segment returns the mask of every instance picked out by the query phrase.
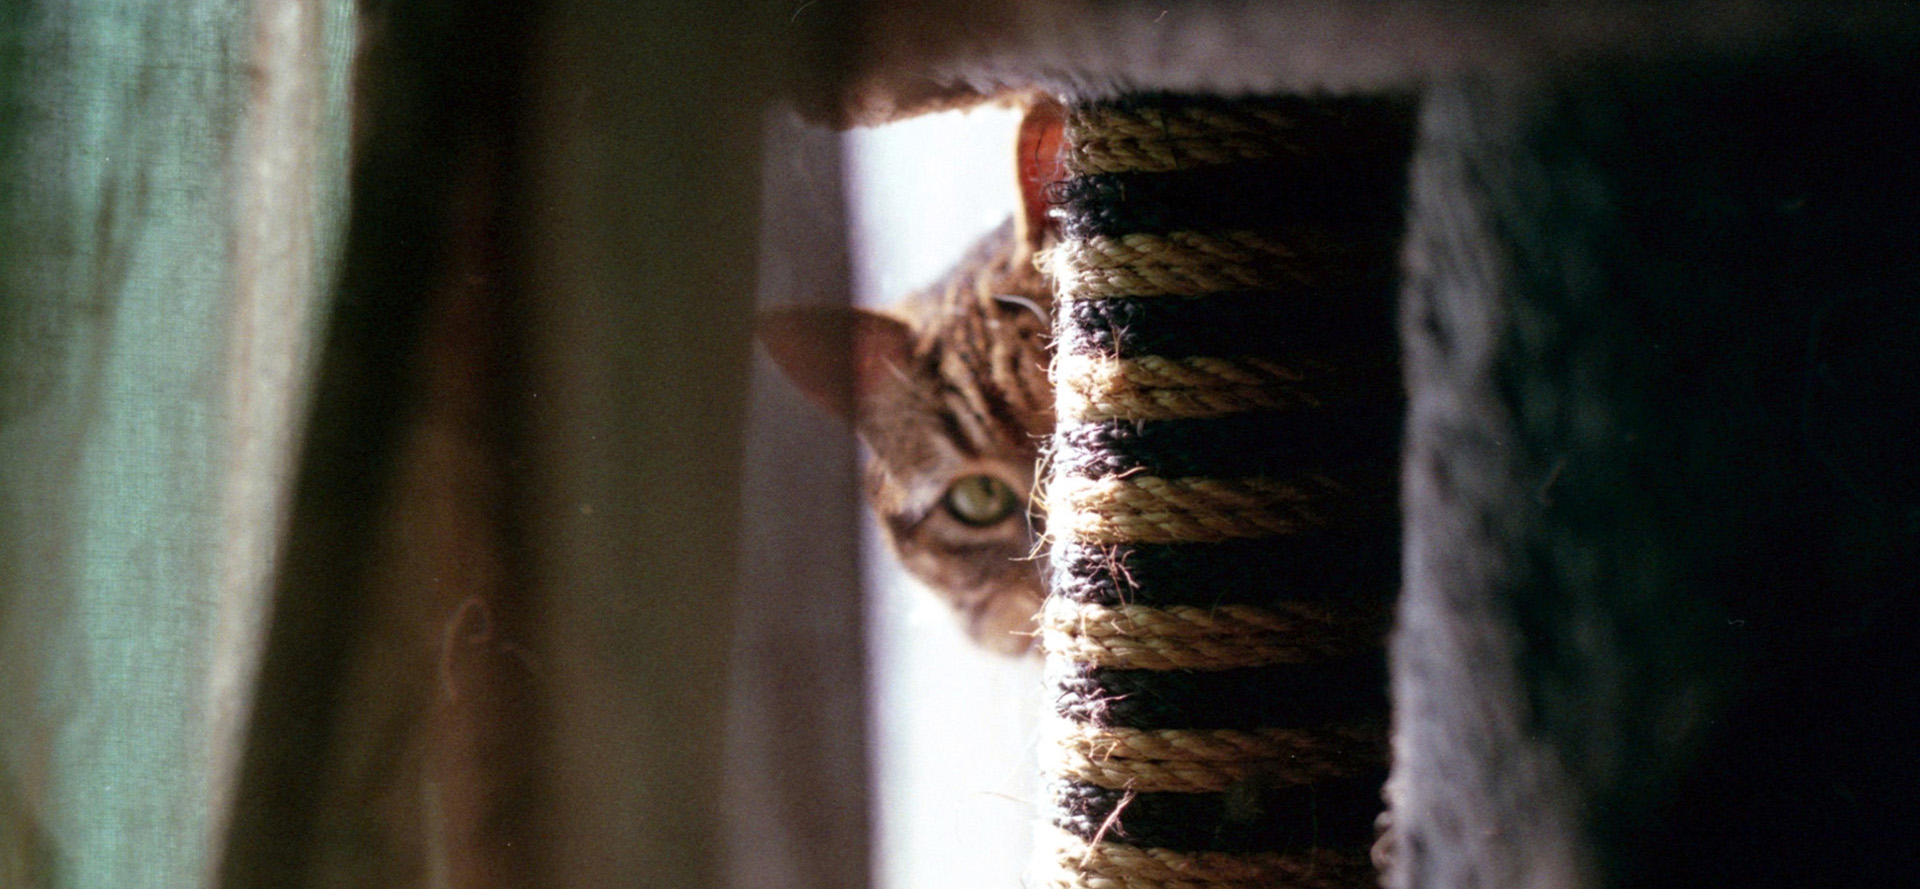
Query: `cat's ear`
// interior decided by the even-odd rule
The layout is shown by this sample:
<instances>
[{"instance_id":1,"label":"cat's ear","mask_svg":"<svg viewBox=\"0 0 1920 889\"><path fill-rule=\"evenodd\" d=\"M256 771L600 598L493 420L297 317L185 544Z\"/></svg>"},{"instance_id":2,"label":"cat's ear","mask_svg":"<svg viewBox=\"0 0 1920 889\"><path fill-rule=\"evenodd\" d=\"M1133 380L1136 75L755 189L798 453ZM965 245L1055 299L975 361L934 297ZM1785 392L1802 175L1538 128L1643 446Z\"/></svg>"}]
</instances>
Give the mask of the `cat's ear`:
<instances>
[{"instance_id":1,"label":"cat's ear","mask_svg":"<svg viewBox=\"0 0 1920 889\"><path fill-rule=\"evenodd\" d=\"M843 306L800 306L761 311L755 332L780 370L807 398L843 420L854 421L858 405L909 363L914 339L911 329L901 319L879 312Z\"/></svg>"},{"instance_id":2,"label":"cat's ear","mask_svg":"<svg viewBox=\"0 0 1920 889\"><path fill-rule=\"evenodd\" d=\"M1062 163L1064 107L1053 99L1041 96L1030 102L1020 124L1016 147L1016 171L1020 188L1020 211L1016 216L1018 242L1028 256L1041 248L1052 223L1049 214L1048 193L1052 185L1066 177Z\"/></svg>"}]
</instances>

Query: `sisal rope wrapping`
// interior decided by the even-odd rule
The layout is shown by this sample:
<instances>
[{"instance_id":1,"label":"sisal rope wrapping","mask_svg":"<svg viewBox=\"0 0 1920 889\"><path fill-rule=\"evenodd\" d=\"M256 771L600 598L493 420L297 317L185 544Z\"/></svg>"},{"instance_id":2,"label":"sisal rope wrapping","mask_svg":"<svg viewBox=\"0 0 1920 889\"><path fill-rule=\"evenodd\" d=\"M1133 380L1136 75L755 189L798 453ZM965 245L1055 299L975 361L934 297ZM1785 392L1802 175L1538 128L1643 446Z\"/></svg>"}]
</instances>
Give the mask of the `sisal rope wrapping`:
<instances>
[{"instance_id":1,"label":"sisal rope wrapping","mask_svg":"<svg viewBox=\"0 0 1920 889\"><path fill-rule=\"evenodd\" d=\"M1282 359L1259 356L1193 356L1176 358L1148 354L1128 359L1086 355L1060 355L1054 360L1053 373L1058 416L1064 425L1112 419L1153 420L1224 417L1248 412L1316 408L1379 397L1377 393L1397 381L1397 369L1385 362L1335 368L1307 355Z\"/></svg>"},{"instance_id":2,"label":"sisal rope wrapping","mask_svg":"<svg viewBox=\"0 0 1920 889\"><path fill-rule=\"evenodd\" d=\"M1069 241L1037 258L1060 288L1073 290L1079 299L1160 296L1198 296L1240 290L1270 289L1311 284L1329 286L1344 283L1327 279L1322 272L1331 260L1352 252L1351 246L1311 231L1295 231L1294 237L1284 240L1256 231L1221 232L1177 231L1163 234L1135 233L1118 236L1099 236Z\"/></svg>"},{"instance_id":3,"label":"sisal rope wrapping","mask_svg":"<svg viewBox=\"0 0 1920 889\"><path fill-rule=\"evenodd\" d=\"M1042 764L1051 774L1107 788L1140 791L1223 792L1256 780L1301 784L1353 775L1355 762L1384 755L1378 726L1235 730L1149 730L1097 727L1056 719L1041 741Z\"/></svg>"},{"instance_id":4,"label":"sisal rope wrapping","mask_svg":"<svg viewBox=\"0 0 1920 889\"><path fill-rule=\"evenodd\" d=\"M1193 478L1167 478L1134 475L1092 479L1058 478L1047 490L1049 525L1064 537L1092 544L1200 542L1290 534L1325 525L1325 516L1316 501L1339 492L1336 481L1315 476L1295 481L1257 477L1241 479Z\"/></svg>"},{"instance_id":5,"label":"sisal rope wrapping","mask_svg":"<svg viewBox=\"0 0 1920 889\"><path fill-rule=\"evenodd\" d=\"M1090 843L1063 832L1039 851L1042 858L1040 885L1057 889L1233 889L1261 887L1290 887L1294 889L1343 889L1371 885L1374 873L1365 858L1322 848L1301 854L1268 853L1234 854L1211 852L1187 852L1103 842Z\"/></svg>"},{"instance_id":6,"label":"sisal rope wrapping","mask_svg":"<svg viewBox=\"0 0 1920 889\"><path fill-rule=\"evenodd\" d=\"M1309 603L1290 603L1275 609L1231 605L1208 609L1185 605L1162 609L1139 606L1110 607L1073 603L1053 599L1042 611L1041 640L1046 650L1079 663L1105 667L1154 670L1214 670L1309 662L1357 654L1378 644L1378 617L1329 609Z\"/></svg>"},{"instance_id":7,"label":"sisal rope wrapping","mask_svg":"<svg viewBox=\"0 0 1920 889\"><path fill-rule=\"evenodd\" d=\"M1054 545L1055 589L1042 612L1041 642L1057 697L1043 752L1061 840L1035 861L1039 884L1103 889L1372 886L1368 854L1386 752L1382 642L1391 593L1398 379L1389 290L1397 205L1410 121L1404 104L1341 100L1136 97L1068 110L1061 242L1041 259L1056 283L1054 387L1058 422L1043 500Z\"/></svg>"},{"instance_id":8,"label":"sisal rope wrapping","mask_svg":"<svg viewBox=\"0 0 1920 889\"><path fill-rule=\"evenodd\" d=\"M1239 161L1265 159L1299 147L1287 140L1300 126L1290 115L1265 109L1250 109L1240 113L1231 108L1125 108L1098 105L1082 110L1079 123L1084 137L1066 149L1062 164L1073 175L1119 172L1168 172L1186 167L1227 164Z\"/></svg>"},{"instance_id":9,"label":"sisal rope wrapping","mask_svg":"<svg viewBox=\"0 0 1920 889\"><path fill-rule=\"evenodd\" d=\"M1216 101L1144 101L1086 105L1075 108L1075 137L1069 140L1062 153L1063 168L1072 176L1142 172L1160 173L1290 156L1316 160L1350 146L1354 131L1371 126L1397 126L1392 120L1351 118L1337 104L1301 99L1274 99L1250 102ZM1389 132L1376 138L1393 138Z\"/></svg>"},{"instance_id":10,"label":"sisal rope wrapping","mask_svg":"<svg viewBox=\"0 0 1920 889\"><path fill-rule=\"evenodd\" d=\"M1240 359L1199 356L1179 359L1150 356L1133 359L1112 359L1071 354L1055 360L1056 414L1066 423L1118 418L1141 420L1218 417L1245 411L1316 406L1320 401L1310 388L1294 385L1305 378L1301 372L1267 359Z\"/></svg>"}]
</instances>

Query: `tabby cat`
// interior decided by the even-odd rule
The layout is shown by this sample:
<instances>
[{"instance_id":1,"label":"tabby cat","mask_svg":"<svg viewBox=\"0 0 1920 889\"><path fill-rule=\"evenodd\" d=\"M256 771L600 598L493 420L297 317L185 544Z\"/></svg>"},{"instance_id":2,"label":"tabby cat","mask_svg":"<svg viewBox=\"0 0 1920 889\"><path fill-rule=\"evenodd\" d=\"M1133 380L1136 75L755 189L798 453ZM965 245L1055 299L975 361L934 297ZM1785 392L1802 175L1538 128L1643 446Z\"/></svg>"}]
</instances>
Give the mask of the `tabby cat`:
<instances>
[{"instance_id":1,"label":"tabby cat","mask_svg":"<svg viewBox=\"0 0 1920 889\"><path fill-rule=\"evenodd\" d=\"M1061 107L1042 98L1027 97L1015 153L1022 211L981 239L943 280L880 311L842 307L804 307L769 311L760 320L758 336L782 370L806 396L851 424L870 453L864 491L892 549L907 570L947 599L973 641L990 650L1016 655L1031 648L1035 615L1045 595L1045 567L1040 555L1043 518L1031 503L1041 445L1054 428L1053 395L1047 376L1052 287L1033 260L1049 236L1044 191L1059 177Z\"/></svg>"},{"instance_id":2,"label":"tabby cat","mask_svg":"<svg viewBox=\"0 0 1920 889\"><path fill-rule=\"evenodd\" d=\"M909 572L947 597L973 640L990 649L1017 654L1029 647L1031 621L1044 595L1042 566L1036 559L1041 519L1030 505L1039 445L1053 427L1052 393L1046 378L1049 287L1020 248L1011 221L984 237L945 279L881 312L847 307L791 309L769 313L760 324L760 337L784 372L811 397L851 422L872 456L866 467L865 494L894 551ZM853 363L845 365L822 343L845 344ZM852 381L850 398L843 392L846 378Z\"/></svg>"}]
</instances>

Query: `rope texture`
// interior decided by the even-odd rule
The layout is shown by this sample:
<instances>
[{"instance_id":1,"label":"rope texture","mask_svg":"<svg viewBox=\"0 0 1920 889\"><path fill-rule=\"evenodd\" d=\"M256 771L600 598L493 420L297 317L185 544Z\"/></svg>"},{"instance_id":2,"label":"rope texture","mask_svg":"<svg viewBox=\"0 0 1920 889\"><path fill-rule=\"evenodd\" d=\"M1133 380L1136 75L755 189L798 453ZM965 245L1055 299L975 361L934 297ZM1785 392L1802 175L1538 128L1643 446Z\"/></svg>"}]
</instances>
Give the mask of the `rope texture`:
<instances>
[{"instance_id":1,"label":"rope texture","mask_svg":"<svg viewBox=\"0 0 1920 889\"><path fill-rule=\"evenodd\" d=\"M1325 503L1355 493L1348 485L1322 474L1308 474L1285 480L1268 477L1228 478L1165 478L1145 475L1111 476L1102 478L1056 477L1046 491L1050 529L1079 542L1097 544L1199 542L1295 534L1327 525L1331 514Z\"/></svg>"},{"instance_id":2,"label":"rope texture","mask_svg":"<svg viewBox=\"0 0 1920 889\"><path fill-rule=\"evenodd\" d=\"M1328 276L1327 269L1354 249L1308 230L1298 230L1284 242L1255 231L1140 233L1094 237L1066 242L1037 258L1062 288L1078 299L1159 296L1199 296L1237 290L1338 286L1348 282Z\"/></svg>"},{"instance_id":3,"label":"rope texture","mask_svg":"<svg viewBox=\"0 0 1920 889\"><path fill-rule=\"evenodd\" d=\"M1410 109L1373 100L1223 99L1141 96L1068 109L1063 159L1070 178L1049 194L1061 204L1063 241L1039 259L1056 284L1054 391L1057 422L1043 504L1054 549L1054 587L1040 620L1057 718L1041 751L1061 840L1039 854L1037 882L1056 887L1223 889L1258 886L1361 887L1376 881L1368 856L1386 755L1383 636L1390 610L1399 377L1388 294Z\"/></svg>"},{"instance_id":4,"label":"rope texture","mask_svg":"<svg viewBox=\"0 0 1920 889\"><path fill-rule=\"evenodd\" d=\"M1122 172L1168 172L1184 168L1265 159L1287 151L1300 152L1300 147L1288 140L1301 126L1296 117L1273 109L1229 106L1144 107L1132 108L1111 105L1086 108L1079 114L1080 130L1088 136L1067 146L1061 160L1070 175Z\"/></svg>"},{"instance_id":5,"label":"rope texture","mask_svg":"<svg viewBox=\"0 0 1920 889\"><path fill-rule=\"evenodd\" d=\"M1061 717L1101 727L1215 729L1298 728L1379 720L1386 711L1386 674L1384 658L1375 650L1354 657L1300 664L1283 664L1212 671L1118 669L1053 658L1048 670L1052 710Z\"/></svg>"},{"instance_id":6,"label":"rope texture","mask_svg":"<svg viewBox=\"0 0 1920 889\"><path fill-rule=\"evenodd\" d=\"M1384 733L1379 726L1236 730L1146 730L1120 727L1102 728L1055 720L1049 740L1042 743L1043 765L1051 774L1107 788L1140 791L1223 792L1252 782L1302 784L1352 775L1355 762L1383 757Z\"/></svg>"},{"instance_id":7,"label":"rope texture","mask_svg":"<svg viewBox=\"0 0 1920 889\"><path fill-rule=\"evenodd\" d=\"M1175 359L1149 355L1133 359L1112 359L1082 355L1062 355L1054 363L1057 414L1062 422L1083 422L1119 418L1147 420L1218 417L1240 412L1320 406L1321 399L1311 386L1298 385L1309 378L1307 374L1272 359L1200 357Z\"/></svg>"},{"instance_id":8,"label":"rope texture","mask_svg":"<svg viewBox=\"0 0 1920 889\"><path fill-rule=\"evenodd\" d=\"M1048 788L1048 794L1058 810L1052 824L1085 840L1115 842L1140 847L1240 853L1297 852L1318 848L1345 848L1359 855L1373 839L1385 770L1377 767L1357 770L1355 775L1307 784L1276 784L1249 782L1224 793L1157 792L1113 789L1071 780L1055 781Z\"/></svg>"},{"instance_id":9,"label":"rope texture","mask_svg":"<svg viewBox=\"0 0 1920 889\"><path fill-rule=\"evenodd\" d=\"M1283 663L1303 663L1355 654L1378 645L1377 621L1370 616L1330 609L1313 603L1289 603L1276 610L1240 605L1205 608L1178 606L1163 609L1132 605L1116 607L1081 605L1052 598L1042 612L1042 641L1047 650L1081 663L1127 669L1166 670L1223 670Z\"/></svg>"},{"instance_id":10,"label":"rope texture","mask_svg":"<svg viewBox=\"0 0 1920 889\"><path fill-rule=\"evenodd\" d=\"M1380 287L1355 287L1290 288L1289 298L1277 301L1271 291L1239 291L1209 294L1202 298L1120 297L1069 300L1055 308L1066 313L1059 326L1063 337L1054 346L1062 354L1087 354L1126 358L1149 354L1176 357L1214 355L1348 353L1353 340L1392 326L1392 305L1375 299Z\"/></svg>"},{"instance_id":11,"label":"rope texture","mask_svg":"<svg viewBox=\"0 0 1920 889\"><path fill-rule=\"evenodd\" d=\"M1097 478L1131 472L1165 476L1235 476L1287 474L1304 465L1336 465L1385 441L1397 440L1402 416L1399 403L1353 405L1330 404L1314 410L1240 413L1211 419L1171 419L1149 423L1116 419L1068 424L1055 428L1054 473Z\"/></svg>"},{"instance_id":12,"label":"rope texture","mask_svg":"<svg viewBox=\"0 0 1920 889\"><path fill-rule=\"evenodd\" d=\"M1391 536L1367 536L1327 531L1268 539L1247 539L1214 543L1102 545L1063 541L1051 554L1057 582L1051 594L1070 601L1090 604L1195 605L1208 607L1226 604L1270 605L1288 601L1350 602L1357 600L1384 600L1398 580L1396 557L1399 542ZM1389 514L1397 505L1391 496L1383 496L1376 509Z\"/></svg>"},{"instance_id":13,"label":"rope texture","mask_svg":"<svg viewBox=\"0 0 1920 889\"><path fill-rule=\"evenodd\" d=\"M1166 172L1097 174L1058 182L1044 192L1049 203L1065 211L1059 231L1065 241L1139 233L1254 230L1291 237L1290 232L1309 229L1353 246L1356 256L1388 252L1396 240L1401 199L1389 196L1404 171L1352 159L1344 163L1326 159L1252 167L1233 165ZM1376 282L1390 280L1392 266L1377 266L1368 258ZM1342 275L1364 274L1365 268L1329 268L1327 272Z\"/></svg>"},{"instance_id":14,"label":"rope texture","mask_svg":"<svg viewBox=\"0 0 1920 889\"><path fill-rule=\"evenodd\" d=\"M1105 842L1090 843L1061 831L1052 843L1040 851L1045 860L1038 884L1059 889L1237 889L1241 887L1289 887L1293 889L1332 889L1368 885L1373 876L1364 858L1323 848L1295 853L1230 854L1214 852L1186 852Z\"/></svg>"}]
</instances>

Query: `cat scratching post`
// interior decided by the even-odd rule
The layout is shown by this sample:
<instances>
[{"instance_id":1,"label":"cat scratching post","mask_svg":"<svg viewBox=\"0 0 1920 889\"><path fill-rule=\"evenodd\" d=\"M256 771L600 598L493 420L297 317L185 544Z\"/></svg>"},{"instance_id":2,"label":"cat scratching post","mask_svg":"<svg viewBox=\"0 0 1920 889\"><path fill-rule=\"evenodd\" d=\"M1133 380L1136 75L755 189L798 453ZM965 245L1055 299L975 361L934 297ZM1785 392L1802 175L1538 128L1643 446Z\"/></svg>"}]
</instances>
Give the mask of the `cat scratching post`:
<instances>
[{"instance_id":1,"label":"cat scratching post","mask_svg":"<svg viewBox=\"0 0 1920 889\"><path fill-rule=\"evenodd\" d=\"M1401 403L1392 308L1411 108L1382 100L1131 98L1069 109L1064 180L1050 197L1063 214L1062 243L1044 258L1057 281L1055 382L1059 419L1046 495L1056 577L1041 631L1054 701L1041 751L1051 788L1053 841L1036 862L1041 884L1059 887L1374 886L1369 856L1387 763L1384 637L1397 578L1397 465Z\"/></svg>"}]
</instances>

